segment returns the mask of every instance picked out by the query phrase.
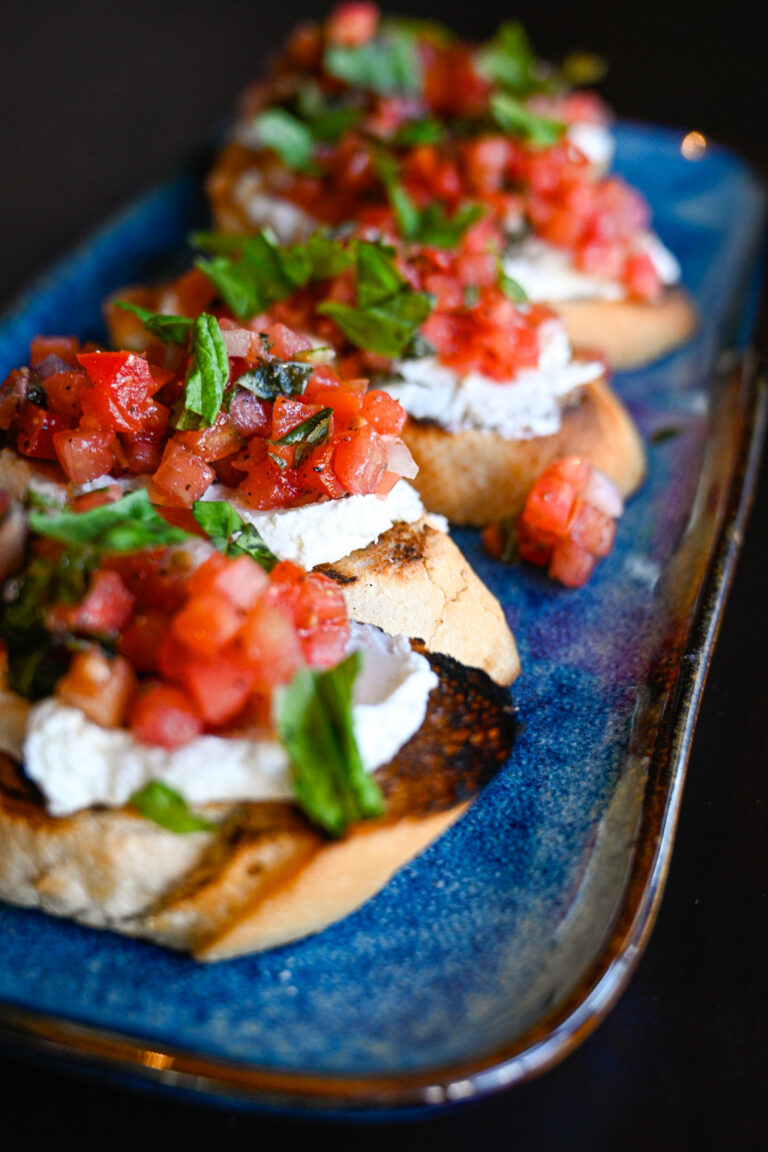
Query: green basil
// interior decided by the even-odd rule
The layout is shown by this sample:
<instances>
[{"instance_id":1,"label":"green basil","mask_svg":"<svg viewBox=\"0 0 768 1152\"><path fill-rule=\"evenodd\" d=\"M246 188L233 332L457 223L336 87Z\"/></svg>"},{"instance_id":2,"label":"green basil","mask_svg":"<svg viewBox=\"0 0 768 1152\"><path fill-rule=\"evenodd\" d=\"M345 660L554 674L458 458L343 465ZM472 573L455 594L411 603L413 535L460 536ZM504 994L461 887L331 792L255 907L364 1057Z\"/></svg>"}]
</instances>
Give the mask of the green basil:
<instances>
[{"instance_id":1,"label":"green basil","mask_svg":"<svg viewBox=\"0 0 768 1152\"><path fill-rule=\"evenodd\" d=\"M499 287L510 300L514 303L525 303L529 300L526 291L518 282L504 272L501 262L499 260L498 278L497 282Z\"/></svg>"},{"instance_id":2,"label":"green basil","mask_svg":"<svg viewBox=\"0 0 768 1152\"><path fill-rule=\"evenodd\" d=\"M116 306L137 316L149 332L165 343L185 344L194 321L190 318L157 313L126 301L117 301Z\"/></svg>"},{"instance_id":3,"label":"green basil","mask_svg":"<svg viewBox=\"0 0 768 1152\"><path fill-rule=\"evenodd\" d=\"M324 58L325 71L330 75L351 85L384 95L396 95L413 96L421 94L423 79L418 47L412 35L393 28L388 34L378 36L364 44L350 47L331 43L326 48Z\"/></svg>"},{"instance_id":4,"label":"green basil","mask_svg":"<svg viewBox=\"0 0 768 1152\"><path fill-rule=\"evenodd\" d=\"M373 777L364 770L355 739L352 716L352 696L354 683L362 664L362 654L354 653L334 668L319 673L303 669L288 686L279 690L276 701L276 719L279 735L292 761L296 801L308 817L333 836L340 836L353 821L381 815L384 810L383 797Z\"/></svg>"},{"instance_id":5,"label":"green basil","mask_svg":"<svg viewBox=\"0 0 768 1152\"><path fill-rule=\"evenodd\" d=\"M519 96L525 96L538 89L540 85L535 75L536 57L523 25L516 21L506 21L499 27L491 40L478 51L475 57L476 66L483 76Z\"/></svg>"},{"instance_id":6,"label":"green basil","mask_svg":"<svg viewBox=\"0 0 768 1152\"><path fill-rule=\"evenodd\" d=\"M283 108L271 108L262 112L256 117L255 124L256 133L262 145L277 152L285 165L293 170L305 172L314 170L313 159L315 141L311 128Z\"/></svg>"},{"instance_id":7,"label":"green basil","mask_svg":"<svg viewBox=\"0 0 768 1152\"><path fill-rule=\"evenodd\" d=\"M303 394L314 369L311 363L275 359L261 363L255 368L238 377L235 385L245 389L261 399L272 401L278 396L298 396Z\"/></svg>"},{"instance_id":8,"label":"green basil","mask_svg":"<svg viewBox=\"0 0 768 1152\"><path fill-rule=\"evenodd\" d=\"M296 465L315 447L326 439L330 430L330 422L333 416L333 409L327 406L292 428L274 443L282 445L296 445L295 460ZM282 460L278 457L272 457L277 462Z\"/></svg>"},{"instance_id":9,"label":"green basil","mask_svg":"<svg viewBox=\"0 0 768 1152\"><path fill-rule=\"evenodd\" d=\"M499 92L492 96L490 102L491 117L504 132L523 138L534 147L547 147L558 143L563 137L566 131L566 125L550 118L534 114L518 99L509 93Z\"/></svg>"},{"instance_id":10,"label":"green basil","mask_svg":"<svg viewBox=\"0 0 768 1152\"><path fill-rule=\"evenodd\" d=\"M228 501L198 501L193 504L193 515L217 550L228 556L248 555L269 573L279 560L269 549L254 526L245 522L233 506Z\"/></svg>"},{"instance_id":11,"label":"green basil","mask_svg":"<svg viewBox=\"0 0 768 1152\"><path fill-rule=\"evenodd\" d=\"M190 357L182 399L183 409L176 426L186 430L213 426L221 408L225 389L229 378L229 359L217 319L209 314L203 313L194 319L190 343Z\"/></svg>"},{"instance_id":12,"label":"green basil","mask_svg":"<svg viewBox=\"0 0 768 1152\"><path fill-rule=\"evenodd\" d=\"M399 127L389 142L397 147L411 147L421 145L438 144L445 138L446 132L445 124L436 119L430 118L406 122Z\"/></svg>"},{"instance_id":13,"label":"green basil","mask_svg":"<svg viewBox=\"0 0 768 1152\"><path fill-rule=\"evenodd\" d=\"M183 796L167 785L159 781L152 781L136 792L130 798L130 803L147 819L177 834L211 830L216 826L190 810Z\"/></svg>"},{"instance_id":14,"label":"green basil","mask_svg":"<svg viewBox=\"0 0 768 1152\"><path fill-rule=\"evenodd\" d=\"M114 552L130 552L176 544L188 539L189 534L165 521L154 508L145 488L128 493L116 501L81 512L66 510L48 513L32 512L28 518L33 532L50 537L69 545L87 545L99 551Z\"/></svg>"}]
</instances>

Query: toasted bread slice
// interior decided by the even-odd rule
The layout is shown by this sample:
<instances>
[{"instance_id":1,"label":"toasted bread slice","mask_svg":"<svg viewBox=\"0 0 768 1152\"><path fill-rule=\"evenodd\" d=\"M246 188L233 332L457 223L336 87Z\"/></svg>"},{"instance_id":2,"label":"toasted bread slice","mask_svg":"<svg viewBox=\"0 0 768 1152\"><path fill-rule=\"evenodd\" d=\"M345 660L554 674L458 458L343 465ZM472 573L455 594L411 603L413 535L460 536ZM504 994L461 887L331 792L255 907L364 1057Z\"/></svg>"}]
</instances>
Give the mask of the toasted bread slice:
<instances>
[{"instance_id":1,"label":"toasted bread slice","mask_svg":"<svg viewBox=\"0 0 768 1152\"><path fill-rule=\"evenodd\" d=\"M520 674L520 663L515 642L498 601L475 574L458 548L446 533L433 527L425 517L413 524L397 524L374 543L334 563L322 565L318 569L340 584L351 618L380 627L385 631L419 637L430 651L446 653L468 666L481 668L499 683L508 684Z\"/></svg>"},{"instance_id":2,"label":"toasted bread slice","mask_svg":"<svg viewBox=\"0 0 768 1152\"><path fill-rule=\"evenodd\" d=\"M561 429L554 435L507 441L494 432L471 430L449 433L432 423L410 420L402 435L420 469L413 483L429 511L441 513L457 524L483 525L519 514L533 482L546 466L559 457L572 454L583 456L608 475L626 497L640 485L645 471L645 454L641 438L626 408L604 378L598 378L573 394L563 411Z\"/></svg>"},{"instance_id":3,"label":"toasted bread slice","mask_svg":"<svg viewBox=\"0 0 768 1152\"><path fill-rule=\"evenodd\" d=\"M669 288L658 302L581 300L551 304L564 321L572 345L577 349L599 349L611 367L618 370L637 368L651 363L687 342L695 332L698 325L697 311L689 295L681 288Z\"/></svg>"},{"instance_id":4,"label":"toasted bread slice","mask_svg":"<svg viewBox=\"0 0 768 1152\"><path fill-rule=\"evenodd\" d=\"M306 821L297 809L286 803L211 805L203 809L216 828L179 836L141 818L131 809L89 809L64 818L49 817L37 792L7 758L0 756L0 899L193 952L198 959L216 960L283 944L315 932L350 913L382 887L394 873L450 825L508 759L516 722L508 694L483 673L442 656L429 656L440 682L431 695L423 726L390 763L375 773L386 800L386 816L353 826L342 839L331 842Z\"/></svg>"}]
</instances>

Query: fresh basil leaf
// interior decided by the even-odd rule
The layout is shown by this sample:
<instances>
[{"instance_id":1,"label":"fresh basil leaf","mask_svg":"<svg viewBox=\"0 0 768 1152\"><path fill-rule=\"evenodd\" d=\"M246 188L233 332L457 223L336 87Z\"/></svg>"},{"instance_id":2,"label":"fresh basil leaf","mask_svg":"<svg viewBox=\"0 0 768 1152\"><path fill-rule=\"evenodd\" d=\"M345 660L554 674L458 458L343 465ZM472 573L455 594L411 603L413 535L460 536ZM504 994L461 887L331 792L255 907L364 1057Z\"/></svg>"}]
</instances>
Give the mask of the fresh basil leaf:
<instances>
[{"instance_id":1,"label":"fresh basil leaf","mask_svg":"<svg viewBox=\"0 0 768 1152\"><path fill-rule=\"evenodd\" d=\"M130 803L147 819L177 834L183 834L200 831L210 831L216 826L190 810L183 796L167 785L159 781L152 781L136 792L130 798Z\"/></svg>"},{"instance_id":2,"label":"fresh basil leaf","mask_svg":"<svg viewBox=\"0 0 768 1152\"><path fill-rule=\"evenodd\" d=\"M394 259L394 249L382 244L360 241L357 246L356 263L356 280L357 302L359 307L365 309L386 301L405 286L406 282L397 269Z\"/></svg>"},{"instance_id":3,"label":"fresh basil leaf","mask_svg":"<svg viewBox=\"0 0 768 1152\"><path fill-rule=\"evenodd\" d=\"M352 715L352 695L354 683L362 664L362 655L356 652L334 668L321 672L301 670L289 686L279 690L276 701L276 719L279 735L292 761L296 801L307 816L331 835L340 836L353 821L381 815L384 810L383 796L373 777L364 769L354 735Z\"/></svg>"},{"instance_id":4,"label":"fresh basil leaf","mask_svg":"<svg viewBox=\"0 0 768 1152\"><path fill-rule=\"evenodd\" d=\"M327 438L330 426L330 421L333 415L333 408L327 406L292 428L274 443L282 445L291 445L304 443L313 446L317 445Z\"/></svg>"},{"instance_id":5,"label":"fresh basil leaf","mask_svg":"<svg viewBox=\"0 0 768 1152\"><path fill-rule=\"evenodd\" d=\"M269 549L254 526L244 521L234 507L227 501L197 501L192 506L193 515L217 550L229 556L248 555L269 573L279 560Z\"/></svg>"},{"instance_id":6,"label":"fresh basil leaf","mask_svg":"<svg viewBox=\"0 0 768 1152\"><path fill-rule=\"evenodd\" d=\"M566 131L566 125L556 120L533 113L518 99L509 93L499 92L492 96L490 102L491 117L502 130L512 135L523 138L534 147L547 147L558 143L563 137Z\"/></svg>"},{"instance_id":7,"label":"fresh basil leaf","mask_svg":"<svg viewBox=\"0 0 768 1152\"><path fill-rule=\"evenodd\" d=\"M526 303L528 300L528 296L524 288L515 280L504 272L503 266L500 260L498 271L498 278L497 282L498 286L513 303Z\"/></svg>"},{"instance_id":8,"label":"fresh basil leaf","mask_svg":"<svg viewBox=\"0 0 768 1152\"><path fill-rule=\"evenodd\" d=\"M164 520L154 508L145 489L140 489L127 494L116 501L80 513L67 510L49 513L31 512L28 520L33 531L71 545L88 545L100 551L113 552L131 552L149 548L170 546L188 539L188 534Z\"/></svg>"},{"instance_id":9,"label":"fresh basil leaf","mask_svg":"<svg viewBox=\"0 0 768 1152\"><path fill-rule=\"evenodd\" d=\"M535 54L523 25L516 21L506 21L499 27L491 40L476 53L475 60L476 66L481 75L520 96L528 95L538 87L534 74Z\"/></svg>"},{"instance_id":10,"label":"fresh basil leaf","mask_svg":"<svg viewBox=\"0 0 768 1152\"><path fill-rule=\"evenodd\" d=\"M245 389L261 399L273 400L278 396L297 396L303 394L313 371L313 364L294 361L285 361L274 359L261 364L237 378L236 385Z\"/></svg>"},{"instance_id":11,"label":"fresh basil leaf","mask_svg":"<svg viewBox=\"0 0 768 1152\"><path fill-rule=\"evenodd\" d=\"M417 43L411 35L393 28L388 34L378 36L364 44L349 47L337 44L330 44L325 48L324 67L328 74L351 85L384 95L418 96L422 89L422 72Z\"/></svg>"},{"instance_id":12,"label":"fresh basil leaf","mask_svg":"<svg viewBox=\"0 0 768 1152\"><path fill-rule=\"evenodd\" d=\"M256 133L262 145L277 152L285 165L293 170L305 172L314 170L313 157L315 142L311 129L304 123L285 109L275 107L263 111L256 117L255 124Z\"/></svg>"},{"instance_id":13,"label":"fresh basil leaf","mask_svg":"<svg viewBox=\"0 0 768 1152\"><path fill-rule=\"evenodd\" d=\"M197 260L196 265L211 281L227 305L239 319L245 320L267 309L272 303L286 298L309 281L313 271L312 257L307 245L280 246L263 231L251 237L234 237L225 233L196 233L191 238L192 242L215 255L213 260Z\"/></svg>"},{"instance_id":14,"label":"fresh basil leaf","mask_svg":"<svg viewBox=\"0 0 768 1152\"><path fill-rule=\"evenodd\" d=\"M177 427L186 430L213 426L221 408L225 390L229 377L229 359L217 319L209 314L203 313L194 319L190 341L190 358L182 398L183 410L177 422Z\"/></svg>"},{"instance_id":15,"label":"fresh basil leaf","mask_svg":"<svg viewBox=\"0 0 768 1152\"><path fill-rule=\"evenodd\" d=\"M318 307L319 312L331 316L351 342L364 349L389 358L396 358L402 355L417 334L418 327L430 314L434 306L433 297L406 289L380 305L366 309L361 309L333 302L328 302Z\"/></svg>"},{"instance_id":16,"label":"fresh basil leaf","mask_svg":"<svg viewBox=\"0 0 768 1152\"><path fill-rule=\"evenodd\" d=\"M356 259L354 247L330 236L322 231L317 231L302 245L293 246L305 254L309 269L309 280L316 281L333 278L352 266Z\"/></svg>"},{"instance_id":17,"label":"fresh basil leaf","mask_svg":"<svg viewBox=\"0 0 768 1152\"><path fill-rule=\"evenodd\" d=\"M420 213L416 233L413 239L420 244L438 248L451 249L456 247L469 227L484 215L485 209L479 204L467 204L460 206L452 216L447 215L442 205L436 202L426 206Z\"/></svg>"},{"instance_id":18,"label":"fresh basil leaf","mask_svg":"<svg viewBox=\"0 0 768 1152\"><path fill-rule=\"evenodd\" d=\"M137 316L149 332L165 343L185 344L193 323L192 318L157 313L126 301L116 301L116 306Z\"/></svg>"},{"instance_id":19,"label":"fresh basil leaf","mask_svg":"<svg viewBox=\"0 0 768 1152\"><path fill-rule=\"evenodd\" d=\"M443 123L432 117L406 122L399 127L389 142L397 147L409 147L421 145L438 144L445 138L446 129Z\"/></svg>"},{"instance_id":20,"label":"fresh basil leaf","mask_svg":"<svg viewBox=\"0 0 768 1152\"><path fill-rule=\"evenodd\" d=\"M327 101L318 85L312 81L299 86L295 102L296 110L301 118L308 126L316 141L334 144L348 131L355 127L363 117L363 111L361 107Z\"/></svg>"}]
</instances>

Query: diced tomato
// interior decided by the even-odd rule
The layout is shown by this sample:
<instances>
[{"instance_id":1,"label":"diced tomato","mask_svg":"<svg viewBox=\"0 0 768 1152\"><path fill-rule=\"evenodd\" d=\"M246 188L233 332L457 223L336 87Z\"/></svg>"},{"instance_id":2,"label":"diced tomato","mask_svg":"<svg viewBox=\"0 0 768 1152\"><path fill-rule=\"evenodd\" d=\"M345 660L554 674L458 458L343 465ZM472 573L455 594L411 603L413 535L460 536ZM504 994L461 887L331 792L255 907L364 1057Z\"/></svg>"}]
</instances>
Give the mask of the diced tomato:
<instances>
[{"instance_id":1,"label":"diced tomato","mask_svg":"<svg viewBox=\"0 0 768 1152\"><path fill-rule=\"evenodd\" d=\"M214 553L190 577L188 587L190 594L196 597L202 597L214 594L227 597L234 606L246 610L252 607L259 599L269 585L269 577L262 567L248 556L229 558L219 553Z\"/></svg>"},{"instance_id":2,"label":"diced tomato","mask_svg":"<svg viewBox=\"0 0 768 1152\"><path fill-rule=\"evenodd\" d=\"M229 409L229 416L232 426L245 440L256 434L268 435L271 427L271 407L268 402L261 400L243 388L235 390Z\"/></svg>"},{"instance_id":3,"label":"diced tomato","mask_svg":"<svg viewBox=\"0 0 768 1152\"><path fill-rule=\"evenodd\" d=\"M30 363L33 367L53 355L75 368L77 363L77 354L80 349L80 344L76 337L56 336L44 336L38 335L30 343Z\"/></svg>"},{"instance_id":4,"label":"diced tomato","mask_svg":"<svg viewBox=\"0 0 768 1152\"><path fill-rule=\"evenodd\" d=\"M115 460L113 451L114 433L110 430L88 430L82 428L61 430L53 435L54 450L63 470L73 484L83 484L107 474L112 470Z\"/></svg>"},{"instance_id":5,"label":"diced tomato","mask_svg":"<svg viewBox=\"0 0 768 1152\"><path fill-rule=\"evenodd\" d=\"M353 494L368 494L374 492L381 481L387 469L387 456L385 444L370 424L344 435L339 441L334 458L334 470L338 478L348 491Z\"/></svg>"},{"instance_id":6,"label":"diced tomato","mask_svg":"<svg viewBox=\"0 0 768 1152\"><path fill-rule=\"evenodd\" d=\"M123 434L118 438L124 457L126 470L136 475L144 475L154 473L160 465L162 459L163 449L162 443L155 439L147 439L139 435Z\"/></svg>"},{"instance_id":7,"label":"diced tomato","mask_svg":"<svg viewBox=\"0 0 768 1152\"><path fill-rule=\"evenodd\" d=\"M310 665L318 667L329 667L339 662L344 656L349 633L349 626L345 600L339 586L321 573L308 573L301 583L299 596L293 613L305 659Z\"/></svg>"},{"instance_id":8,"label":"diced tomato","mask_svg":"<svg viewBox=\"0 0 768 1152\"><path fill-rule=\"evenodd\" d=\"M239 631L243 621L242 615L227 597L214 593L193 596L174 617L171 626L174 636L196 656L210 658L231 642Z\"/></svg>"},{"instance_id":9,"label":"diced tomato","mask_svg":"<svg viewBox=\"0 0 768 1152\"><path fill-rule=\"evenodd\" d=\"M182 682L192 697L203 719L207 724L218 726L231 721L243 708L256 682L256 675L253 667L238 647L232 645L217 653L214 659L207 661L188 658L182 676Z\"/></svg>"},{"instance_id":10,"label":"diced tomato","mask_svg":"<svg viewBox=\"0 0 768 1152\"><path fill-rule=\"evenodd\" d=\"M325 34L329 42L349 47L359 46L371 40L376 32L379 20L379 8L376 4L359 0L359 2L339 4L332 10L325 23Z\"/></svg>"},{"instance_id":11,"label":"diced tomato","mask_svg":"<svg viewBox=\"0 0 768 1152\"><path fill-rule=\"evenodd\" d=\"M136 670L143 673L148 673L157 671L158 648L168 628L168 614L157 611L148 611L135 614L128 626L121 636L119 643L120 650Z\"/></svg>"},{"instance_id":12,"label":"diced tomato","mask_svg":"<svg viewBox=\"0 0 768 1152\"><path fill-rule=\"evenodd\" d=\"M116 571L100 569L91 575L88 590L84 599L79 604L56 604L48 612L48 626L53 630L63 630L97 636L106 636L117 633L126 626L131 617L136 600Z\"/></svg>"},{"instance_id":13,"label":"diced tomato","mask_svg":"<svg viewBox=\"0 0 768 1152\"><path fill-rule=\"evenodd\" d=\"M86 374L80 371L54 373L46 378L44 385L48 408L75 421L79 420L82 410L80 395L83 388L89 386Z\"/></svg>"},{"instance_id":14,"label":"diced tomato","mask_svg":"<svg viewBox=\"0 0 768 1152\"><path fill-rule=\"evenodd\" d=\"M57 456L54 440L55 434L70 429L70 421L59 413L50 412L31 403L26 403L19 412L16 424L16 448L20 454L36 459L55 460Z\"/></svg>"},{"instance_id":15,"label":"diced tomato","mask_svg":"<svg viewBox=\"0 0 768 1152\"><path fill-rule=\"evenodd\" d=\"M559 538L553 534L529 527L522 517L517 520L515 541L517 553L521 559L538 566L546 566L549 562L554 547Z\"/></svg>"},{"instance_id":16,"label":"diced tomato","mask_svg":"<svg viewBox=\"0 0 768 1152\"><path fill-rule=\"evenodd\" d=\"M72 511L83 512L115 502L123 496L123 491L119 484L111 484L79 495L70 501L69 507Z\"/></svg>"},{"instance_id":17,"label":"diced tomato","mask_svg":"<svg viewBox=\"0 0 768 1152\"><path fill-rule=\"evenodd\" d=\"M327 407L333 408L333 425L335 429L348 428L358 420L361 410L361 396L356 392L349 390L345 387L326 387L313 387L311 398L313 405L317 405L319 409Z\"/></svg>"},{"instance_id":18,"label":"diced tomato","mask_svg":"<svg viewBox=\"0 0 768 1152\"><path fill-rule=\"evenodd\" d=\"M96 647L75 653L67 673L56 684L56 696L67 704L81 709L91 721L105 727L120 727L125 718L129 702L135 689L135 675L128 661L120 656L109 658Z\"/></svg>"},{"instance_id":19,"label":"diced tomato","mask_svg":"<svg viewBox=\"0 0 768 1152\"><path fill-rule=\"evenodd\" d=\"M607 556L612 549L616 532L616 521L598 509L581 499L577 499L568 526L568 534L573 541L592 555L601 558Z\"/></svg>"},{"instance_id":20,"label":"diced tomato","mask_svg":"<svg viewBox=\"0 0 768 1152\"><path fill-rule=\"evenodd\" d=\"M258 688L268 688L274 685L289 683L303 663L302 646L291 613L279 604L270 603L263 598L249 612L242 632L241 641L244 653L255 674L254 684Z\"/></svg>"},{"instance_id":21,"label":"diced tomato","mask_svg":"<svg viewBox=\"0 0 768 1152\"><path fill-rule=\"evenodd\" d=\"M215 474L212 468L201 458L174 440L169 440L165 447L161 463L153 476L154 483L171 502L186 507L191 507L194 502L200 498L214 480Z\"/></svg>"},{"instance_id":22,"label":"diced tomato","mask_svg":"<svg viewBox=\"0 0 768 1152\"><path fill-rule=\"evenodd\" d=\"M362 415L379 435L400 435L407 419L407 413L400 403L383 390L373 389L364 396L362 404Z\"/></svg>"},{"instance_id":23,"label":"diced tomato","mask_svg":"<svg viewBox=\"0 0 768 1152\"><path fill-rule=\"evenodd\" d=\"M560 535L566 532L576 497L576 493L572 485L560 478L545 472L536 482L528 497L522 517L523 521L531 528Z\"/></svg>"},{"instance_id":24,"label":"diced tomato","mask_svg":"<svg viewBox=\"0 0 768 1152\"><path fill-rule=\"evenodd\" d=\"M239 487L252 507L259 509L266 509L292 506L301 491L301 482L295 471L289 468L281 469L266 456L263 460L251 467Z\"/></svg>"},{"instance_id":25,"label":"diced tomato","mask_svg":"<svg viewBox=\"0 0 768 1152\"><path fill-rule=\"evenodd\" d=\"M177 431L174 435L174 439L209 463L219 460L239 450L243 445L243 438L225 413L220 412L213 426L197 431Z\"/></svg>"},{"instance_id":26,"label":"diced tomato","mask_svg":"<svg viewBox=\"0 0 768 1152\"><path fill-rule=\"evenodd\" d=\"M271 439L276 441L323 409L321 404L307 404L291 398L278 396L275 401L273 406Z\"/></svg>"},{"instance_id":27,"label":"diced tomato","mask_svg":"<svg viewBox=\"0 0 768 1152\"><path fill-rule=\"evenodd\" d=\"M122 432L140 432L146 418L147 403L159 387L146 360L137 354L126 352L97 352L78 355L79 359L93 385L92 389L83 391L81 399L84 414L89 415L101 426L105 425Z\"/></svg>"},{"instance_id":28,"label":"diced tomato","mask_svg":"<svg viewBox=\"0 0 768 1152\"><path fill-rule=\"evenodd\" d=\"M549 564L549 575L568 587L576 588L585 584L591 575L596 563L596 558L569 537L558 540L553 550Z\"/></svg>"},{"instance_id":29,"label":"diced tomato","mask_svg":"<svg viewBox=\"0 0 768 1152\"><path fill-rule=\"evenodd\" d=\"M266 326L263 330L272 346L270 355L285 360L289 360L309 351L312 347L311 341L281 323L274 323Z\"/></svg>"},{"instance_id":30,"label":"diced tomato","mask_svg":"<svg viewBox=\"0 0 768 1152\"><path fill-rule=\"evenodd\" d=\"M141 743L163 747L169 750L184 745L199 736L203 729L203 722L193 702L187 694L177 687L158 683L148 685L134 700L130 712L130 725L133 736Z\"/></svg>"},{"instance_id":31,"label":"diced tomato","mask_svg":"<svg viewBox=\"0 0 768 1152\"><path fill-rule=\"evenodd\" d=\"M333 462L336 446L336 441L327 441L313 450L302 462L298 470L299 475L302 486L308 488L332 499L339 498L345 494L346 489L336 475L333 466Z\"/></svg>"}]
</instances>

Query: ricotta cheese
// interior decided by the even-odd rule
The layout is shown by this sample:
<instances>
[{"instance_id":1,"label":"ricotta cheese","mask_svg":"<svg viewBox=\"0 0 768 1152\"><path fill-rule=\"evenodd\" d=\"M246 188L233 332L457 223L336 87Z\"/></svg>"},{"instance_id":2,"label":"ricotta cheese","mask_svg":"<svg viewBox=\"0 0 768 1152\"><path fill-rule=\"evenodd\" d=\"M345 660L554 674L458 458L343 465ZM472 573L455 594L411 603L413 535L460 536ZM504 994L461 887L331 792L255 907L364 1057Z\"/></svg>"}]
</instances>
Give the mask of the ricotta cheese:
<instances>
[{"instance_id":1,"label":"ricotta cheese","mask_svg":"<svg viewBox=\"0 0 768 1152\"><path fill-rule=\"evenodd\" d=\"M431 419L451 433L472 429L496 432L506 439L523 439L554 434L561 427L561 403L564 397L582 385L603 375L605 367L599 362L573 361L565 329L558 319L540 325L540 360L537 368L523 370L510 382L498 382L475 372L463 376L442 364L434 356L402 361L397 366L398 378L380 384L416 419Z\"/></svg>"},{"instance_id":2,"label":"ricotta cheese","mask_svg":"<svg viewBox=\"0 0 768 1152\"><path fill-rule=\"evenodd\" d=\"M172 751L140 744L126 730L102 728L91 721L79 710L49 698L31 707L22 752L26 774L40 787L51 815L60 816L97 804L113 807L125 804L134 792L155 779L179 791L192 804L239 800L263 801L293 799L289 759L283 746L275 739L228 738L206 735ZM428 695L438 680L425 657L413 652L405 636L391 637L368 625L352 624L349 651L363 652L363 669L354 687L353 724L364 767L369 773L388 761L420 727L426 713Z\"/></svg>"},{"instance_id":3,"label":"ricotta cheese","mask_svg":"<svg viewBox=\"0 0 768 1152\"><path fill-rule=\"evenodd\" d=\"M422 503L416 491L405 480L400 480L385 498L374 495L354 495L292 508L260 511L249 506L238 491L216 484L212 485L203 496L204 500L227 500L245 521L254 526L270 550L281 560L289 560L309 569L321 563L331 563L373 542L397 522L414 523L425 513Z\"/></svg>"},{"instance_id":4,"label":"ricotta cheese","mask_svg":"<svg viewBox=\"0 0 768 1152\"><path fill-rule=\"evenodd\" d=\"M575 121L568 126L566 134L569 141L580 150L594 168L601 173L606 172L612 163L615 149L614 136L607 125L586 120Z\"/></svg>"},{"instance_id":5,"label":"ricotta cheese","mask_svg":"<svg viewBox=\"0 0 768 1152\"><path fill-rule=\"evenodd\" d=\"M551 302L590 299L608 301L625 299L626 293L623 284L585 272L574 266L571 254L568 250L556 247L534 236L529 236L510 244L503 258L504 272L518 283L532 302ZM653 233L646 233L642 239L642 246L650 257L663 284L670 285L680 280L681 270L677 260Z\"/></svg>"}]
</instances>

